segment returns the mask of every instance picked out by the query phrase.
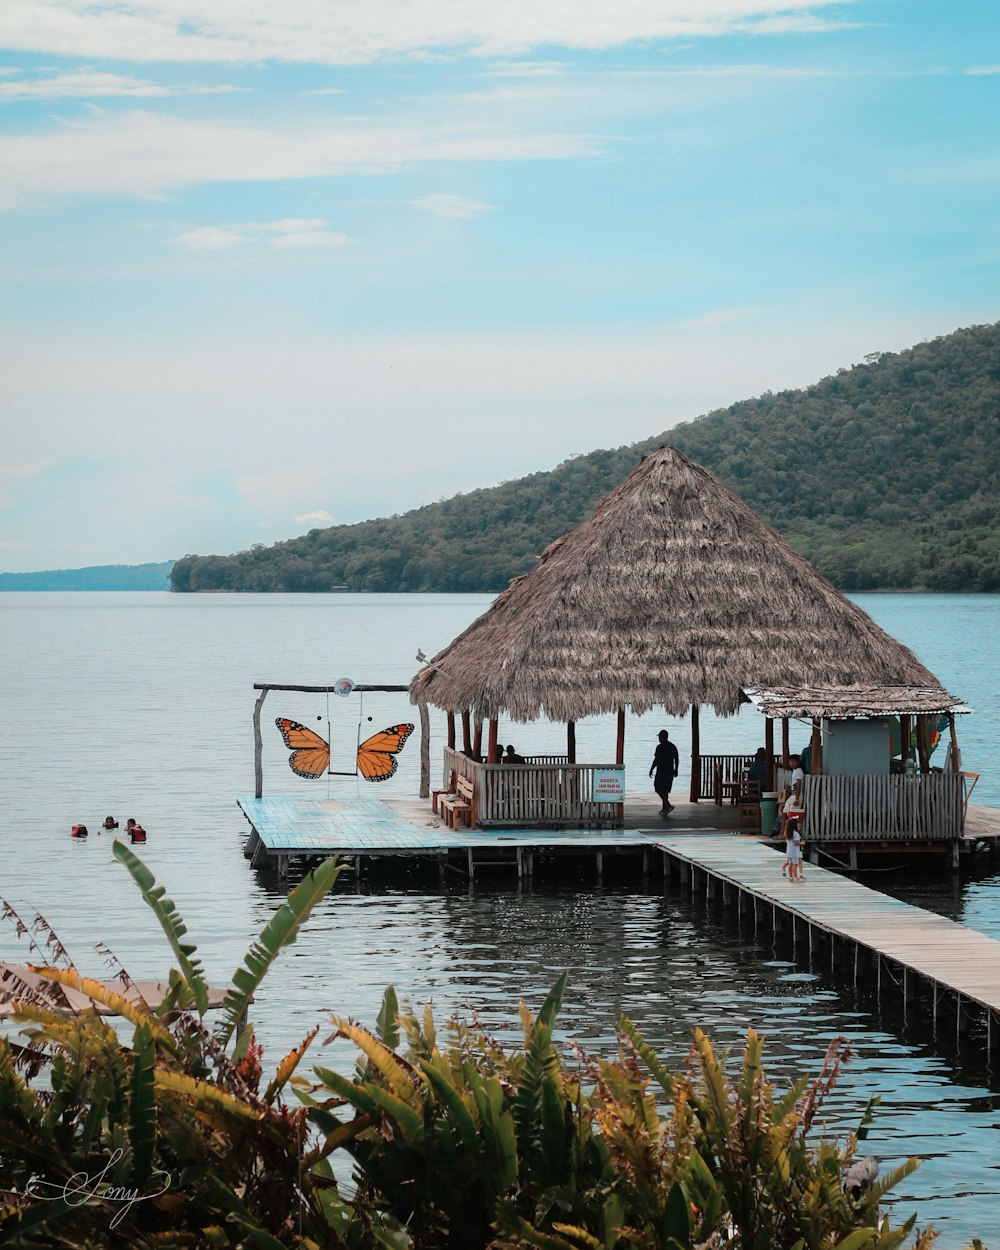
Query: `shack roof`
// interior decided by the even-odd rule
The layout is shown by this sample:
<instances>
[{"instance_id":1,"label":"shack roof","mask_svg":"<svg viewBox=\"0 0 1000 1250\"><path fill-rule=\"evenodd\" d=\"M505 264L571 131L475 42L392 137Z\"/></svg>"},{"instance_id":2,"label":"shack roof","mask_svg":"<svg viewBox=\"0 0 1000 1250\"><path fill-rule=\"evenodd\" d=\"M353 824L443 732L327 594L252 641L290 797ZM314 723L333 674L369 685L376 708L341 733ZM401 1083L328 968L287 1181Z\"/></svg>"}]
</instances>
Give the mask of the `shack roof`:
<instances>
[{"instance_id":1,"label":"shack roof","mask_svg":"<svg viewBox=\"0 0 1000 1250\"><path fill-rule=\"evenodd\" d=\"M964 714L972 711L962 701L939 687L913 687L909 686L875 687L866 686L826 687L815 686L799 689L785 689L773 691L753 690L745 691L749 700L759 711L772 718L790 717L838 719L887 716Z\"/></svg>"},{"instance_id":2,"label":"shack roof","mask_svg":"<svg viewBox=\"0 0 1000 1250\"><path fill-rule=\"evenodd\" d=\"M431 660L410 682L411 699L455 712L468 709L481 718L577 720L628 705L637 713L661 705L669 715L682 716L692 704L709 705L724 716L738 710L743 689L773 690L811 686L938 687L936 679L911 653L832 587L740 498L675 448L666 445L644 457L627 479L598 503L592 516L546 549L531 572L515 580L476 621Z\"/></svg>"}]
</instances>

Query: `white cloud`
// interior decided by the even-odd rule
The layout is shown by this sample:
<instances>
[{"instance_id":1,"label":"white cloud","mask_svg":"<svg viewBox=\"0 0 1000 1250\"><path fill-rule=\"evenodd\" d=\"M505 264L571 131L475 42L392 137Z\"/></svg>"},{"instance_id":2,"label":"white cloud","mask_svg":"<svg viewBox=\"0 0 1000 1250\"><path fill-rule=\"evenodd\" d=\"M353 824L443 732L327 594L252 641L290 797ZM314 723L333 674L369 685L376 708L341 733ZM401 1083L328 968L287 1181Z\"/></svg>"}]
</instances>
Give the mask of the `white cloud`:
<instances>
[{"instance_id":1,"label":"white cloud","mask_svg":"<svg viewBox=\"0 0 1000 1250\"><path fill-rule=\"evenodd\" d=\"M966 68L965 73L972 76L983 76L996 75L1000 74L1000 65L983 65Z\"/></svg>"},{"instance_id":2,"label":"white cloud","mask_svg":"<svg viewBox=\"0 0 1000 1250\"><path fill-rule=\"evenodd\" d=\"M836 0L588 0L578 3L537 4L537 0L408 0L367 0L364 4L314 0L216 0L207 8L203 0L6 0L0 8L0 45L14 51L141 61L256 63L273 61L332 64L364 64L384 58L425 55L443 51L468 51L484 55L517 57L542 46L599 50L632 42L718 36L734 31L745 33L840 29L844 22L826 20L816 12L832 6Z\"/></svg>"},{"instance_id":3,"label":"white cloud","mask_svg":"<svg viewBox=\"0 0 1000 1250\"><path fill-rule=\"evenodd\" d=\"M335 519L332 514L325 510L321 509L294 516L294 522L298 525L314 526L329 525L333 524Z\"/></svg>"},{"instance_id":4,"label":"white cloud","mask_svg":"<svg viewBox=\"0 0 1000 1250\"><path fill-rule=\"evenodd\" d=\"M175 242L188 250L197 251L227 250L249 244L267 245L281 248L320 247L341 245L349 241L348 236L327 229L328 222L321 218L287 218L269 222L254 222L222 226L204 226L189 230L176 237Z\"/></svg>"},{"instance_id":5,"label":"white cloud","mask_svg":"<svg viewBox=\"0 0 1000 1250\"><path fill-rule=\"evenodd\" d=\"M195 95L218 94L247 90L232 86L188 86L166 85L115 73L82 69L75 72L30 78L19 77L11 81L0 81L0 101L8 100L125 97L162 97L178 95ZM2 71L6 74L16 71Z\"/></svg>"},{"instance_id":6,"label":"white cloud","mask_svg":"<svg viewBox=\"0 0 1000 1250\"><path fill-rule=\"evenodd\" d=\"M493 210L493 205L460 196L447 194L437 194L423 197L413 202L415 206L436 215L458 219L473 219Z\"/></svg>"},{"instance_id":7,"label":"white cloud","mask_svg":"<svg viewBox=\"0 0 1000 1250\"><path fill-rule=\"evenodd\" d=\"M277 128L206 119L193 119L135 111L109 115L98 110L80 121L66 122L50 132L0 135L0 166L5 172L0 188L0 208L43 195L86 193L152 195L185 186L208 183L255 182L337 176L350 173L385 173L423 162L498 161L569 158L597 152L597 141L584 135L523 131L507 133L483 123L430 124L395 122L372 124L359 119Z\"/></svg>"}]
</instances>

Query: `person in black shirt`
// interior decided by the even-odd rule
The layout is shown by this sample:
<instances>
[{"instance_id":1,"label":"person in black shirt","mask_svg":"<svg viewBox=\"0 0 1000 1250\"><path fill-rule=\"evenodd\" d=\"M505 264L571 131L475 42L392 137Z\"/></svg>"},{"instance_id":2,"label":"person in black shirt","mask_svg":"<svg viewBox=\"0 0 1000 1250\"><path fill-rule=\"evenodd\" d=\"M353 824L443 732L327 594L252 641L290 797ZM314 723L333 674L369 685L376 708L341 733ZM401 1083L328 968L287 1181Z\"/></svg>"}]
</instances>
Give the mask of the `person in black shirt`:
<instances>
[{"instance_id":1,"label":"person in black shirt","mask_svg":"<svg viewBox=\"0 0 1000 1250\"><path fill-rule=\"evenodd\" d=\"M648 775L653 778L655 790L661 800L661 815L667 815L674 809L669 797L673 781L679 770L679 757L677 749L669 740L669 733L665 730L661 730L658 735L658 743Z\"/></svg>"}]
</instances>

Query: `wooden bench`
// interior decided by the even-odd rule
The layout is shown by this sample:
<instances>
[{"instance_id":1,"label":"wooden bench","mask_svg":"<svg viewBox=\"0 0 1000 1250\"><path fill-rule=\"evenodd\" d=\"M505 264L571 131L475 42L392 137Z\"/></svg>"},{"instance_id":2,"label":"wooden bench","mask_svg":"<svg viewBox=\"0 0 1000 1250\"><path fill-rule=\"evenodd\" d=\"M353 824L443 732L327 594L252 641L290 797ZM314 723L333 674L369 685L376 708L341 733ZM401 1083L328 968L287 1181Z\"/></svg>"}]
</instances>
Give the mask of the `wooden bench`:
<instances>
[{"instance_id":1,"label":"wooden bench","mask_svg":"<svg viewBox=\"0 0 1000 1250\"><path fill-rule=\"evenodd\" d=\"M475 790L473 782L459 775L456 780L456 793L452 795L440 795L438 802L440 811L448 827L457 830L459 826L459 819L463 818L470 827L475 827Z\"/></svg>"},{"instance_id":2,"label":"wooden bench","mask_svg":"<svg viewBox=\"0 0 1000 1250\"><path fill-rule=\"evenodd\" d=\"M431 794L432 802L432 811L434 815L439 815L439 803L442 797L451 798L456 797L456 789L455 785L456 777L455 773L451 771L447 787L439 789L432 790Z\"/></svg>"}]
</instances>

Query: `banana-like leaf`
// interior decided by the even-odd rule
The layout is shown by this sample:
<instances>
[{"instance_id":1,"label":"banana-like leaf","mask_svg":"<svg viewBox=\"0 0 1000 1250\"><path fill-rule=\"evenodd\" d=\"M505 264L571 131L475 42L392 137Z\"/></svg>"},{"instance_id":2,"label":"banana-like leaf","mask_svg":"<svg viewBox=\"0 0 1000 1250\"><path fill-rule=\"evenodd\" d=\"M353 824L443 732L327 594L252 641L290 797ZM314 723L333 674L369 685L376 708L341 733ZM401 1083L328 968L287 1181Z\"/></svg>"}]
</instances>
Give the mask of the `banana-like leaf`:
<instances>
[{"instance_id":1,"label":"banana-like leaf","mask_svg":"<svg viewBox=\"0 0 1000 1250\"><path fill-rule=\"evenodd\" d=\"M633 1022L626 1016L620 1014L618 1022L618 1031L626 1037L636 1052L642 1059L646 1067L668 1098L672 1098L676 1079L665 1067Z\"/></svg>"},{"instance_id":2,"label":"banana-like leaf","mask_svg":"<svg viewBox=\"0 0 1000 1250\"><path fill-rule=\"evenodd\" d=\"M445 1060L440 1058L436 1061L421 1063L421 1070L440 1102L448 1109L451 1119L458 1130L467 1151L475 1158L480 1152L480 1141L474 1117L470 1112L461 1093L452 1083L450 1070Z\"/></svg>"},{"instance_id":3,"label":"banana-like leaf","mask_svg":"<svg viewBox=\"0 0 1000 1250\"><path fill-rule=\"evenodd\" d=\"M834 1250L863 1250L867 1246L872 1245L877 1236L877 1230L870 1228L854 1230L835 1244Z\"/></svg>"},{"instance_id":4,"label":"banana-like leaf","mask_svg":"<svg viewBox=\"0 0 1000 1250\"><path fill-rule=\"evenodd\" d=\"M418 1086L399 1056L367 1029L339 1017L333 1017L339 1033L352 1040L367 1057L375 1069L383 1078L396 1097L414 1106L420 1103L420 1092Z\"/></svg>"},{"instance_id":5,"label":"banana-like leaf","mask_svg":"<svg viewBox=\"0 0 1000 1250\"><path fill-rule=\"evenodd\" d=\"M63 969L56 967L32 967L32 971L45 978L76 990L121 1016L137 1027L147 1027L152 1038L171 1053L176 1053L176 1042L171 1033L156 1021L145 1004L132 1002L95 979L81 976L75 969Z\"/></svg>"},{"instance_id":6,"label":"banana-like leaf","mask_svg":"<svg viewBox=\"0 0 1000 1250\"><path fill-rule=\"evenodd\" d=\"M270 967L284 947L294 942L300 928L316 905L331 889L341 870L335 858L330 858L306 875L271 919L245 956L243 965L234 972L232 985L223 1002L224 1020L217 1030L216 1039L223 1047L227 1045L256 990Z\"/></svg>"},{"instance_id":7,"label":"banana-like leaf","mask_svg":"<svg viewBox=\"0 0 1000 1250\"><path fill-rule=\"evenodd\" d=\"M159 1068L154 1071L154 1080L156 1085L172 1090L190 1099L195 1106L207 1112L220 1112L227 1116L248 1121L256 1122L260 1120L260 1114L251 1107L235 1098L217 1086L196 1079L185 1074Z\"/></svg>"},{"instance_id":8,"label":"banana-like leaf","mask_svg":"<svg viewBox=\"0 0 1000 1250\"><path fill-rule=\"evenodd\" d=\"M154 1076L155 1054L150 1027L144 1023L136 1029L133 1042L133 1068L130 1089L130 1138L133 1161L133 1181L140 1186L148 1177L151 1170L156 1140L157 1120Z\"/></svg>"},{"instance_id":9,"label":"banana-like leaf","mask_svg":"<svg viewBox=\"0 0 1000 1250\"><path fill-rule=\"evenodd\" d=\"M576 1226L558 1222L554 1222L553 1227L559 1234L564 1234L580 1244L586 1250L605 1250L604 1244L585 1229Z\"/></svg>"},{"instance_id":10,"label":"banana-like leaf","mask_svg":"<svg viewBox=\"0 0 1000 1250\"><path fill-rule=\"evenodd\" d=\"M537 1250L579 1250L579 1245L560 1237L542 1232L521 1217L512 1203L502 1203L497 1211L496 1226L501 1233L518 1239L518 1243L533 1247Z\"/></svg>"},{"instance_id":11,"label":"banana-like leaf","mask_svg":"<svg viewBox=\"0 0 1000 1250\"><path fill-rule=\"evenodd\" d=\"M306 1051L309 1047L319 1031L319 1026L315 1026L298 1047L293 1049L280 1063L273 1078L266 1089L263 1100L266 1104L270 1105L281 1090L291 1078Z\"/></svg>"},{"instance_id":12,"label":"banana-like leaf","mask_svg":"<svg viewBox=\"0 0 1000 1250\"><path fill-rule=\"evenodd\" d=\"M376 1029L378 1037L383 1044L394 1050L399 1046L400 1038L398 1023L399 1009L397 996L393 986L389 985L384 992L381 1008L376 1023Z\"/></svg>"},{"instance_id":13,"label":"banana-like leaf","mask_svg":"<svg viewBox=\"0 0 1000 1250\"><path fill-rule=\"evenodd\" d=\"M564 971L559 977L544 1001L536 1018L536 1023L551 1029L553 1023L562 1001L568 981L569 971Z\"/></svg>"},{"instance_id":14,"label":"banana-like leaf","mask_svg":"<svg viewBox=\"0 0 1000 1250\"><path fill-rule=\"evenodd\" d=\"M144 899L154 912L180 965L180 969L193 996L199 1014L204 1015L208 1007L208 989L200 962L195 957L197 947L182 940L188 932L172 900L165 897L165 888L156 884L155 877L137 856L118 840L114 840L113 853L126 867L139 887Z\"/></svg>"}]
</instances>

